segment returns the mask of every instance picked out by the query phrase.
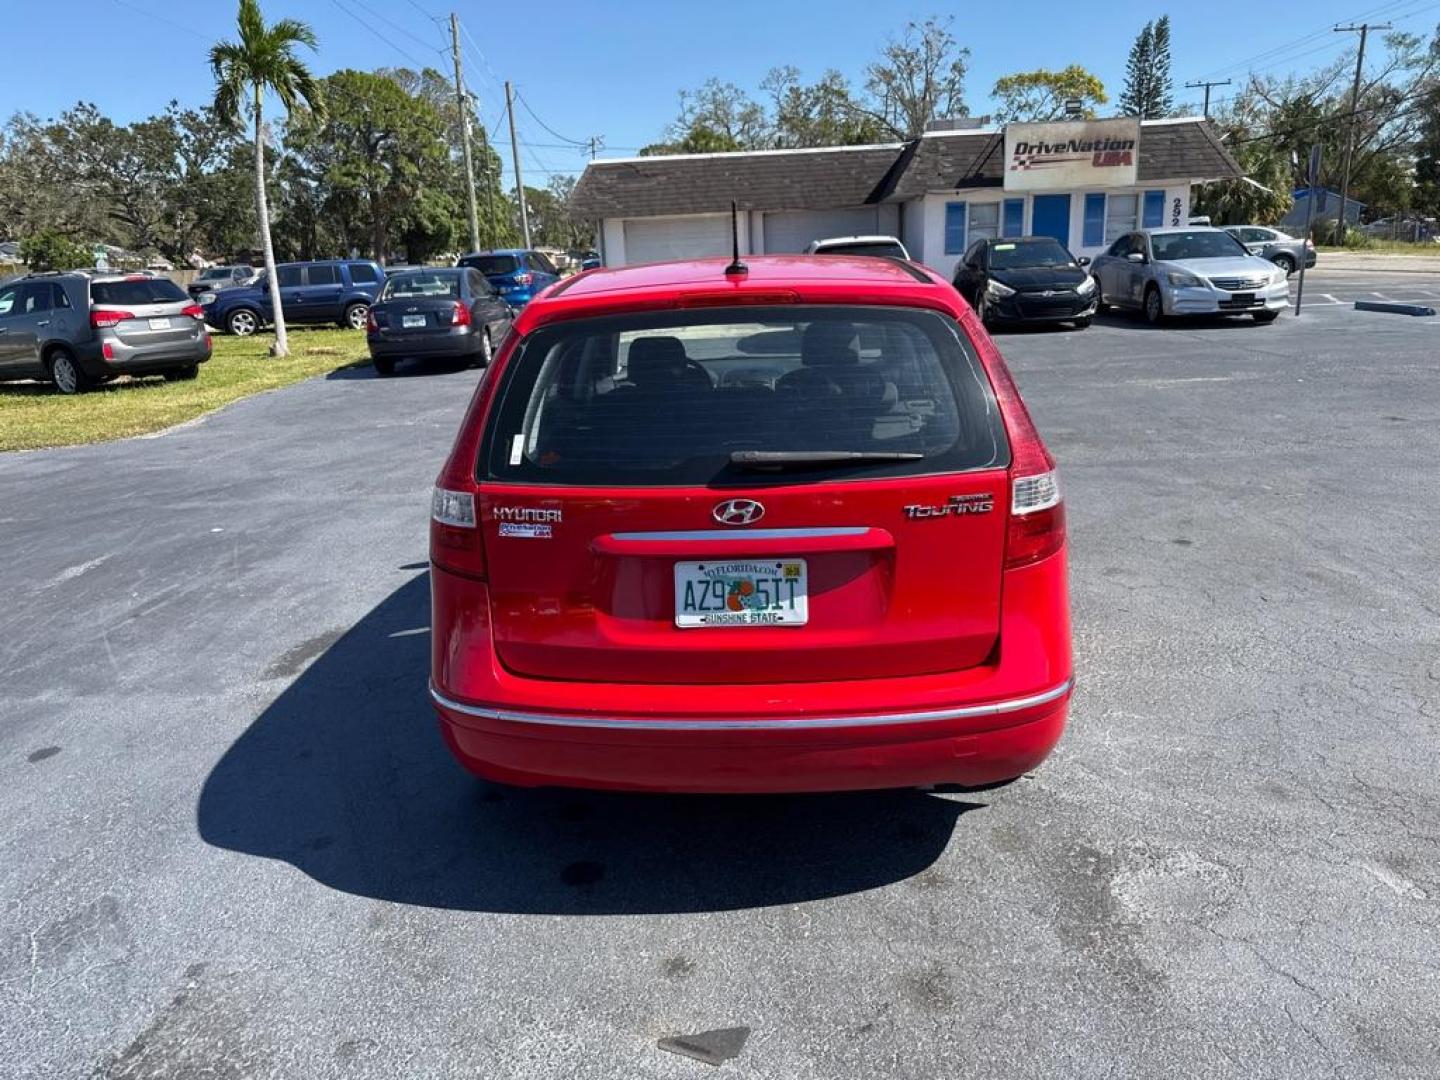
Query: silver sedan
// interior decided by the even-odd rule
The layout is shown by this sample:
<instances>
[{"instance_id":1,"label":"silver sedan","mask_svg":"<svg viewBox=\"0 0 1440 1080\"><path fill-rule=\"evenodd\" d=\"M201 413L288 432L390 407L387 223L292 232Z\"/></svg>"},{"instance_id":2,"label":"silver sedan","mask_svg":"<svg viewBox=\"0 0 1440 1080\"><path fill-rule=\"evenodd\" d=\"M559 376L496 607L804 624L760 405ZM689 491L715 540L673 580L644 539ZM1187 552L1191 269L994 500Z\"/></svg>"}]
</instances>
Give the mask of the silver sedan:
<instances>
[{"instance_id":1,"label":"silver sedan","mask_svg":"<svg viewBox=\"0 0 1440 1080\"><path fill-rule=\"evenodd\" d=\"M1138 309L1152 325L1171 316L1249 314L1259 323L1272 322L1288 305L1288 285L1284 271L1265 259L1251 255L1237 240L1221 229L1201 227L1140 230L1121 237L1092 264L1101 310L1108 306Z\"/></svg>"}]
</instances>

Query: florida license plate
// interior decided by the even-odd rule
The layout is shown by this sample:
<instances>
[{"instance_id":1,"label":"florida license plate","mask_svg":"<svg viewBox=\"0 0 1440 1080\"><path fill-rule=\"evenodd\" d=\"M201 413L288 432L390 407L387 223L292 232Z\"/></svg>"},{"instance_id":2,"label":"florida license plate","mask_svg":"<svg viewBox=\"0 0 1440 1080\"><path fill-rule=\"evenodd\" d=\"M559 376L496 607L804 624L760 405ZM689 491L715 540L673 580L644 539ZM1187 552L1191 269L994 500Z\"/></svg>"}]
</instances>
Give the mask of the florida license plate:
<instances>
[{"instance_id":1,"label":"florida license plate","mask_svg":"<svg viewBox=\"0 0 1440 1080\"><path fill-rule=\"evenodd\" d=\"M731 561L682 562L675 564L675 625L680 628L716 627L803 626L808 622L808 586L807 565L804 559L782 558Z\"/></svg>"},{"instance_id":2,"label":"florida license plate","mask_svg":"<svg viewBox=\"0 0 1440 1080\"><path fill-rule=\"evenodd\" d=\"M416 315L406 315L402 316L402 328L423 328L426 324L426 316L421 313Z\"/></svg>"}]
</instances>

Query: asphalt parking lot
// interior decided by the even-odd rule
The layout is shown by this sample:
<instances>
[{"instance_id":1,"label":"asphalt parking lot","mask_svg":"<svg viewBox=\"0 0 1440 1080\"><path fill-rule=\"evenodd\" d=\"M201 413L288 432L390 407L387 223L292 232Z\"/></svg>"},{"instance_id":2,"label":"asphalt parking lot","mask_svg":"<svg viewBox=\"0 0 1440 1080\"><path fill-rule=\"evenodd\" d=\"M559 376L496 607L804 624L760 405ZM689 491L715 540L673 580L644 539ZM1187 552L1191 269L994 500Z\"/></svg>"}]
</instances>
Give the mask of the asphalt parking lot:
<instances>
[{"instance_id":1,"label":"asphalt parking lot","mask_svg":"<svg viewBox=\"0 0 1440 1080\"><path fill-rule=\"evenodd\" d=\"M428 610L425 517L429 490L477 373L373 379L367 368L255 398L165 435L85 448L0 455L0 899L0 1077L457 1077L680 1078L712 1075L708 1066L657 1050L659 1037L743 1025L749 1040L716 1075L797 1080L843 1077L1434 1077L1440 1050L1440 793L1435 751L1440 709L1440 392L1440 320L1353 312L1359 293L1440 302L1440 277L1313 273L1302 317L1160 328L1108 317L1084 331L1007 332L998 339L1063 470L1071 528L1078 691L1066 739L1044 767L1007 789L969 794L892 793L781 799L657 798L495 790L466 777L443 751L425 697Z\"/></svg>"}]
</instances>

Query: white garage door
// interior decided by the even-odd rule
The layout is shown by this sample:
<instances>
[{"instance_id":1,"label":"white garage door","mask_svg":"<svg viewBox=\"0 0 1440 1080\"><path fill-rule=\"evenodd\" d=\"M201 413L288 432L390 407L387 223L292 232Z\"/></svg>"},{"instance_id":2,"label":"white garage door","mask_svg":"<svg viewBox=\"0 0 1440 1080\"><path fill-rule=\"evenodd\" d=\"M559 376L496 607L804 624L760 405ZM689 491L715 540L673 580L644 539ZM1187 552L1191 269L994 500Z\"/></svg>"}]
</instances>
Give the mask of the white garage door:
<instances>
[{"instance_id":1,"label":"white garage door","mask_svg":"<svg viewBox=\"0 0 1440 1080\"><path fill-rule=\"evenodd\" d=\"M767 212L764 216L764 246L767 253L802 253L812 241L832 237L859 235L872 235L878 232L876 207L845 210L804 211L785 211Z\"/></svg>"},{"instance_id":2,"label":"white garage door","mask_svg":"<svg viewBox=\"0 0 1440 1080\"><path fill-rule=\"evenodd\" d=\"M699 257L731 254L731 234L729 214L673 218L639 219L628 220L624 222L625 263L629 265Z\"/></svg>"}]
</instances>

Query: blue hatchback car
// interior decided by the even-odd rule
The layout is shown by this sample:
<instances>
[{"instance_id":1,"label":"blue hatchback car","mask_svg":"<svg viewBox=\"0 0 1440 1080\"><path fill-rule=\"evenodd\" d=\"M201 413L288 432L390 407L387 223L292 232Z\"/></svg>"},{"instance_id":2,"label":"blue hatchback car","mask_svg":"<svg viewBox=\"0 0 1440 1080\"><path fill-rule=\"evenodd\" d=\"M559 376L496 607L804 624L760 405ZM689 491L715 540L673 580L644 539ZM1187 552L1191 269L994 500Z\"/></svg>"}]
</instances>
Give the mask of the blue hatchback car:
<instances>
[{"instance_id":1,"label":"blue hatchback car","mask_svg":"<svg viewBox=\"0 0 1440 1080\"><path fill-rule=\"evenodd\" d=\"M522 307L539 292L561 278L560 274L549 258L539 251L517 248L467 254L458 259L457 266L474 268L486 277L502 299L515 308Z\"/></svg>"}]
</instances>

